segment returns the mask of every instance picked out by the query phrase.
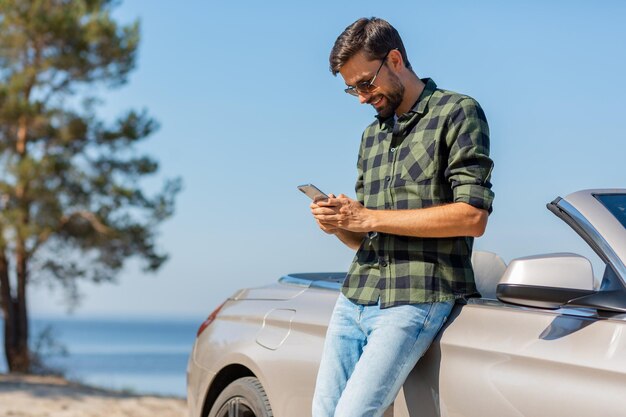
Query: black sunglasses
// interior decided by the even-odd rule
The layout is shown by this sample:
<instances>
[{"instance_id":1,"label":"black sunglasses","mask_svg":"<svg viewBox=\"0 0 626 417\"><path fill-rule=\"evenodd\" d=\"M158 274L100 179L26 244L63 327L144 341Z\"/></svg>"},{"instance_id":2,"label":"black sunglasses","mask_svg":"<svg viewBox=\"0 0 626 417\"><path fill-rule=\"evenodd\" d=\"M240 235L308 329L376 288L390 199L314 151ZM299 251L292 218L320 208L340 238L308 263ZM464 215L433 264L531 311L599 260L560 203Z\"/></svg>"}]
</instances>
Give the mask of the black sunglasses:
<instances>
[{"instance_id":1,"label":"black sunglasses","mask_svg":"<svg viewBox=\"0 0 626 417\"><path fill-rule=\"evenodd\" d=\"M374 83L377 77L385 62L387 57L392 50L399 50L395 48L388 51L386 55L382 59L381 64L371 79L367 81L363 81L359 82L356 86L348 86L344 91L349 94L354 96L358 96L360 94L370 94L378 87Z\"/></svg>"}]
</instances>

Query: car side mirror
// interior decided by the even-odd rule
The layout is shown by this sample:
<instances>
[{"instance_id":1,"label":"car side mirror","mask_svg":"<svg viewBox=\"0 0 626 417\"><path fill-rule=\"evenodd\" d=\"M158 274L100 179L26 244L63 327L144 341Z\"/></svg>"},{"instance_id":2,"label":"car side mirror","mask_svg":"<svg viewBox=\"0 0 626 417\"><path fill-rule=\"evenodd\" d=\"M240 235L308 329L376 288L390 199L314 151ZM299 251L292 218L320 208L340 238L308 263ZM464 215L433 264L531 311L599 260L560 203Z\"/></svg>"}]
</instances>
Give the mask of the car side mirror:
<instances>
[{"instance_id":1,"label":"car side mirror","mask_svg":"<svg viewBox=\"0 0 626 417\"><path fill-rule=\"evenodd\" d=\"M595 294L592 264L588 259L580 255L569 253L557 253L519 258L511 261L504 274L497 285L497 298L503 302L525 306L552 309L561 308L571 300Z\"/></svg>"}]
</instances>

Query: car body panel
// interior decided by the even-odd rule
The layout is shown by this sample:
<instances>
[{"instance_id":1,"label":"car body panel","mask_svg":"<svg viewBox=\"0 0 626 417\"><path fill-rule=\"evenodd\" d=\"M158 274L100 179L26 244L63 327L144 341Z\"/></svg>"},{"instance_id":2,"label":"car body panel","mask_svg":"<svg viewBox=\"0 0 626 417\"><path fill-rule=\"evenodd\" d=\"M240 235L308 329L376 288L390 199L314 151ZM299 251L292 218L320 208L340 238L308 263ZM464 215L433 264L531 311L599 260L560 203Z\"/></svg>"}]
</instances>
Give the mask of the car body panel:
<instances>
[{"instance_id":1,"label":"car body panel","mask_svg":"<svg viewBox=\"0 0 626 417\"><path fill-rule=\"evenodd\" d=\"M203 404L207 394L210 385L214 380L216 374L200 366L195 362L194 357L196 349L196 345L195 343L188 362L187 371L187 401L189 413L189 416L201 416Z\"/></svg>"},{"instance_id":2,"label":"car body panel","mask_svg":"<svg viewBox=\"0 0 626 417\"><path fill-rule=\"evenodd\" d=\"M620 393L626 392L626 337L624 333L626 323L622 320L610 320L558 313L553 311L520 307L469 304L463 308L441 335L440 344L441 355L440 386L441 416L462 416L469 417L490 415L503 417L561 415L570 417L595 415L598 404L602 404L603 415L625 415Z\"/></svg>"},{"instance_id":3,"label":"car body panel","mask_svg":"<svg viewBox=\"0 0 626 417\"><path fill-rule=\"evenodd\" d=\"M283 286L278 283L276 283L257 288L242 289L235 294L231 299L236 300L242 300L246 299L251 300L273 300L278 301L287 300L295 297L304 291L304 287L296 291L292 288Z\"/></svg>"},{"instance_id":4,"label":"car body panel","mask_svg":"<svg viewBox=\"0 0 626 417\"><path fill-rule=\"evenodd\" d=\"M240 364L251 370L264 386L272 407L275 417L299 415L306 416L301 410L310 408L311 400L327 327L338 294L336 290L310 288L306 289L298 286L281 284L286 288L281 289L281 294L285 294L290 290L297 293L296 297L288 297L282 301L260 300L232 300L226 303L215 321L198 338L193 354L194 363L214 376L220 370L231 364ZM270 349L258 343L259 332L267 331L267 326L278 330L280 334L284 328L290 328L288 335L276 349ZM280 322L279 317L271 322L267 322L264 330L263 321L267 314L278 309L296 312L285 321ZM281 361L278 367L276 362L277 353ZM281 383L264 383L264 381L281 381Z\"/></svg>"}]
</instances>

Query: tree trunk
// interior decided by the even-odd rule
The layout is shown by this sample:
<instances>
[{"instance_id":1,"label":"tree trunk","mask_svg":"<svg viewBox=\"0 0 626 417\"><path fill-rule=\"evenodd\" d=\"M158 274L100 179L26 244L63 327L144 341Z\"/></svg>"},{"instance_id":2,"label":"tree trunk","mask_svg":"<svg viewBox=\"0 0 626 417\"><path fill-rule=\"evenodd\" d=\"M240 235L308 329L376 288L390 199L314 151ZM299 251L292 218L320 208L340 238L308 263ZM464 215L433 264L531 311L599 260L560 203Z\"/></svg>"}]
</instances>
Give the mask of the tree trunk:
<instances>
[{"instance_id":1,"label":"tree trunk","mask_svg":"<svg viewBox=\"0 0 626 417\"><path fill-rule=\"evenodd\" d=\"M27 331L28 331L26 310L19 305L19 296L17 300L12 296L9 275L9 266L4 248L0 248L0 304L4 317L4 345L6 361L10 372L28 372L30 367Z\"/></svg>"},{"instance_id":2,"label":"tree trunk","mask_svg":"<svg viewBox=\"0 0 626 417\"><path fill-rule=\"evenodd\" d=\"M4 321L4 346L7 363L11 363L11 359L14 355L14 350L16 337L15 326L15 316L13 299L11 294L8 263L4 247L0 252L0 304L2 309Z\"/></svg>"},{"instance_id":3,"label":"tree trunk","mask_svg":"<svg viewBox=\"0 0 626 417\"><path fill-rule=\"evenodd\" d=\"M25 234L29 224L30 205L27 197L28 181L19 177L15 190L15 196L20 212L20 217L18 221L16 248L15 252L16 260L17 293L15 298L9 293L12 316L10 323L5 322L12 333L11 338L11 345L6 347L7 363L10 372L28 373L30 369L30 353L28 345L28 320L26 300L27 271L28 257L25 240ZM22 116L19 120L17 135L16 151L19 157L23 161L27 153L26 145L28 138L28 120L26 116ZM25 89L25 99L29 100L31 84Z\"/></svg>"},{"instance_id":4,"label":"tree trunk","mask_svg":"<svg viewBox=\"0 0 626 417\"><path fill-rule=\"evenodd\" d=\"M28 320L26 300L27 264L27 256L24 246L20 243L18 246L16 259L17 265L17 297L14 304L15 310L14 322L17 330L16 334L14 355L8 363L10 372L21 372L26 373L30 371L30 354L28 346Z\"/></svg>"}]
</instances>

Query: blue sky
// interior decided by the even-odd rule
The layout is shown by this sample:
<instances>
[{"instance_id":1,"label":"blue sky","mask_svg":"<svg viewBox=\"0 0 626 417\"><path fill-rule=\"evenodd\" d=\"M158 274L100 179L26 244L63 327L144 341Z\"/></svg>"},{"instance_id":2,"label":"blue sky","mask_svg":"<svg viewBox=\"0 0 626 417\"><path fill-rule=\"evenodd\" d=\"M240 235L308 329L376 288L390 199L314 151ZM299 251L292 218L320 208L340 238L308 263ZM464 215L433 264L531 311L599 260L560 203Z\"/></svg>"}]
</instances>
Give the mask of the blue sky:
<instances>
[{"instance_id":1,"label":"blue sky","mask_svg":"<svg viewBox=\"0 0 626 417\"><path fill-rule=\"evenodd\" d=\"M289 272L346 270L354 253L317 229L310 216L307 199L295 189L298 184L312 182L326 192L354 194L355 166L361 131L374 117L374 110L342 92L343 80L330 75L327 56L338 34L358 17L375 16L386 19L399 30L417 75L434 79L440 87L471 95L481 103L490 123L495 200L486 235L475 241L475 248L496 252L506 260L537 253L571 251L595 258L580 239L544 207L552 198L586 188L625 187L624 159L626 144L623 122L626 64L625 2L609 1L596 4L578 1L530 2L517 3L489 1L463 2L377 1L259 2L128 0L114 13L124 23L139 17L143 29L137 69L123 89L103 92L102 116L109 119L129 108L147 108L162 126L141 148L161 160L160 178L182 176L184 184L175 216L162 227L160 245L172 255L170 261L155 275L144 275L133 261L120 275L118 285L81 285L84 301L75 316L104 316L203 317L238 288L266 284ZM43 287L30 289L30 307L34 315L63 315L62 292Z\"/></svg>"}]
</instances>

